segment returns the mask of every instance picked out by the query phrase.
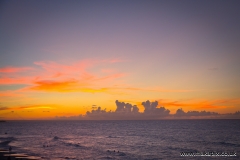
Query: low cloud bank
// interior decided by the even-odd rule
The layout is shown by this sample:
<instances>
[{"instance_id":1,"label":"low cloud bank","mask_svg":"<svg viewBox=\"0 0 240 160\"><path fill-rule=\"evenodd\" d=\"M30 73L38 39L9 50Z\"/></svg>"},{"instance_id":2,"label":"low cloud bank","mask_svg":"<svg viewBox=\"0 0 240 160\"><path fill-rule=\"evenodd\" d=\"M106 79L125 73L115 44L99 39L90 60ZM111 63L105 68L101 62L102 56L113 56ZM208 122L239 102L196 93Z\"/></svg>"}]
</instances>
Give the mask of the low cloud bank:
<instances>
[{"instance_id":1,"label":"low cloud bank","mask_svg":"<svg viewBox=\"0 0 240 160\"><path fill-rule=\"evenodd\" d=\"M166 109L163 107L157 108L158 104L158 102L157 101L153 102L147 101L142 103L145 109L143 113L139 112L139 108L135 105L129 104L131 103L119 102L117 99L115 102L117 107L115 111L106 111L106 109L102 110L101 107L96 108L98 109L93 109L92 111L88 111L84 117L84 118L89 119L97 119L116 120L128 120L147 119L161 119L165 117L169 116L170 111Z\"/></svg>"},{"instance_id":2,"label":"low cloud bank","mask_svg":"<svg viewBox=\"0 0 240 160\"><path fill-rule=\"evenodd\" d=\"M71 119L92 120L147 120L168 119L189 119L193 118L200 119L204 118L223 119L240 119L240 111L239 111L235 113L224 114L220 114L216 112L198 111L190 111L186 112L181 109L178 109L175 114L170 114L170 110L165 108L166 107L158 107L158 101L152 102L148 100L144 102L142 102L142 104L144 108L144 112L139 112L139 108L135 105L129 104L131 103L119 102L117 99L115 102L117 107L115 111L106 111L106 109L102 109L101 107L92 107L92 111L87 111L85 115L74 116L70 117L55 117L58 119Z\"/></svg>"},{"instance_id":3,"label":"low cloud bank","mask_svg":"<svg viewBox=\"0 0 240 160\"><path fill-rule=\"evenodd\" d=\"M191 111L185 112L181 109L178 109L175 114L174 116L177 117L185 118L194 117L207 117L211 118L215 117L219 115L218 113L214 112L200 111L201 112L197 111Z\"/></svg>"}]
</instances>

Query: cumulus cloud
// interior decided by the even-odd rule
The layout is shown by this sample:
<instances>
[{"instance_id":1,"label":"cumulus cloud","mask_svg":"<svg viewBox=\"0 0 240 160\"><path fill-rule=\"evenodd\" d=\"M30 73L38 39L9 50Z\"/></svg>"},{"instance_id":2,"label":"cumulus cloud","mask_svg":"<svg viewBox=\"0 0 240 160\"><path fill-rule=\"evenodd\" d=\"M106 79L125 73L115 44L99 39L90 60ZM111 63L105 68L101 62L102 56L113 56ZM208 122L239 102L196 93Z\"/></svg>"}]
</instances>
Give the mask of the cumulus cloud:
<instances>
[{"instance_id":1,"label":"cumulus cloud","mask_svg":"<svg viewBox=\"0 0 240 160\"><path fill-rule=\"evenodd\" d=\"M157 108L158 104L158 102L153 102L147 101L142 103L145 108L145 111L141 113L140 111L139 113L139 108L135 105L133 105L129 103L121 102L117 100L115 101L116 107L117 107L115 111L106 111L106 109L102 109L101 107L94 108L93 107L91 111L87 111L85 117L84 115L84 119L106 120L132 120L151 119L161 119L165 117L169 116L170 111L166 109L163 107Z\"/></svg>"},{"instance_id":2,"label":"cumulus cloud","mask_svg":"<svg viewBox=\"0 0 240 160\"><path fill-rule=\"evenodd\" d=\"M78 119L83 120L146 120L169 119L193 119L197 118L214 119L240 119L240 111L234 113L224 114L220 114L216 112L200 111L190 111L186 112L182 109L181 108L177 110L175 114L170 114L170 110L165 108L166 107L159 107L158 103L157 101L151 102L148 100L144 102L140 103L144 106L144 110L143 112L139 112L139 108L135 105L134 105L116 100L115 102L116 104L116 110L112 111L108 111L105 109L100 108L102 107L97 107L97 105L91 105L93 106L91 111L87 111L85 115L74 116L68 117L56 117L56 119L65 119L74 120Z\"/></svg>"},{"instance_id":3,"label":"cumulus cloud","mask_svg":"<svg viewBox=\"0 0 240 160\"><path fill-rule=\"evenodd\" d=\"M132 105L128 103L120 102L117 100L115 101L117 108L115 112L120 113L120 112L125 113L138 113L139 111L138 107L136 105Z\"/></svg>"},{"instance_id":4,"label":"cumulus cloud","mask_svg":"<svg viewBox=\"0 0 240 160\"><path fill-rule=\"evenodd\" d=\"M240 119L240 111L233 113L224 114L220 114L216 112L202 111L185 111L181 108L177 110L175 114L170 114L170 110L165 108L165 107L160 106L157 101L150 102L149 100L145 101L141 103L144 107L144 111L140 112L138 107L129 103L123 102L117 100L115 101L116 107L116 109L112 111L112 110L108 111L105 109L100 108L102 107L96 105L92 105L91 110L92 111L87 111L85 115L73 116L69 117L63 116L56 116L55 119L70 120L147 120L170 119ZM39 109L43 109L43 112L50 112L49 109L55 109L54 105L31 105L29 106L25 106L11 107L11 108L3 106L0 106L0 111L8 110L12 110L11 113L14 113L13 109L14 110L22 110L29 109L27 110Z\"/></svg>"},{"instance_id":5,"label":"cumulus cloud","mask_svg":"<svg viewBox=\"0 0 240 160\"><path fill-rule=\"evenodd\" d=\"M159 107L157 101L151 102L148 100L144 102L140 103L144 106L144 110L143 112L139 112L139 108L135 105L134 105L116 100L115 102L116 106L116 110L114 111L108 111L105 109L100 108L102 107L97 107L94 104L91 111L87 111L85 115L74 116L68 117L56 117L56 119L83 120L147 120L168 119L240 119L240 111L238 111L234 113L224 114L220 114L216 112L202 111L188 111L186 112L182 109L181 108L177 110L175 114L170 114L170 110L165 108L166 107Z\"/></svg>"},{"instance_id":6,"label":"cumulus cloud","mask_svg":"<svg viewBox=\"0 0 240 160\"><path fill-rule=\"evenodd\" d=\"M142 102L142 104L144 107L145 108L144 113L145 116L152 117L152 116L156 118L169 116L170 110L166 109L164 108L166 107L162 107L158 108L157 109L158 103L157 101L153 102L150 102L148 99L146 102Z\"/></svg>"},{"instance_id":7,"label":"cumulus cloud","mask_svg":"<svg viewBox=\"0 0 240 160\"><path fill-rule=\"evenodd\" d=\"M93 107L91 111L87 111L86 115L81 115L77 118L83 119L102 120L139 120L150 119L148 120L155 119L184 119L199 118L212 119L210 118L221 119L227 119L225 118L234 119L240 119L240 112L225 114L220 114L216 112L200 111L188 111L186 112L182 109L181 108L177 110L175 114L170 114L170 110L165 108L166 107L159 107L158 103L157 101L151 102L148 100L144 102L140 103L144 106L144 110L143 112L139 112L139 108L135 105L134 105L116 100L115 102L116 104L116 110L114 111L108 111L105 109L100 108L102 107Z\"/></svg>"}]
</instances>

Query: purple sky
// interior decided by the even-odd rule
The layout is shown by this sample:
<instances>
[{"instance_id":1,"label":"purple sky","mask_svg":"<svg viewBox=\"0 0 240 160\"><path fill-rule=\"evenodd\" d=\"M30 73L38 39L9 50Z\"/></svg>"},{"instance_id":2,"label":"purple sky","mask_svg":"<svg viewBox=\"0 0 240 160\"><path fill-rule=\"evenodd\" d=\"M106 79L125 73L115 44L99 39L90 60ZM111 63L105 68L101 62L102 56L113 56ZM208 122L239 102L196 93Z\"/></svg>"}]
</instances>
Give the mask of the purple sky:
<instances>
[{"instance_id":1,"label":"purple sky","mask_svg":"<svg viewBox=\"0 0 240 160\"><path fill-rule=\"evenodd\" d=\"M239 1L205 0L192 1L188 0L178 1L174 0L158 1L124 1L95 1L53 0L49 1L45 0L38 1L24 0L20 1L2 0L0 4L0 99L2 107L13 108L20 106L30 105L34 106L48 104L60 105L56 102L59 97L63 98L61 111L71 101L70 105L90 106L94 103L110 110L114 108L114 103L116 99L137 104L148 99L152 101L156 100L164 105L175 101L190 105L185 110L206 110L226 113L238 111L240 106L240 20ZM87 63L84 69L84 76L95 77L94 81L86 85L87 79L79 78L80 71L76 70L83 62ZM175 112L181 106L171 103L170 107L171 112ZM59 76L65 75L61 79L55 80L48 78L53 73ZM25 100L12 96L16 93L20 94L30 99ZM71 92L68 86L61 85L77 85L78 89ZM57 85L61 88L44 88L50 80L53 87ZM85 97L79 102L68 97ZM77 110L80 114L90 109L82 108ZM60 90L69 92L69 94L59 95ZM94 90L101 93L92 94L84 92L91 92ZM63 114L74 115L74 106L72 112ZM81 79L84 79L84 84L79 85ZM14 78L17 82L12 80L11 85L9 78ZM103 82L104 77L112 77ZM61 114L56 111L52 116ZM201 104L207 105L201 108ZM34 90L34 94L29 90ZM53 97L51 101L48 97Z\"/></svg>"}]
</instances>

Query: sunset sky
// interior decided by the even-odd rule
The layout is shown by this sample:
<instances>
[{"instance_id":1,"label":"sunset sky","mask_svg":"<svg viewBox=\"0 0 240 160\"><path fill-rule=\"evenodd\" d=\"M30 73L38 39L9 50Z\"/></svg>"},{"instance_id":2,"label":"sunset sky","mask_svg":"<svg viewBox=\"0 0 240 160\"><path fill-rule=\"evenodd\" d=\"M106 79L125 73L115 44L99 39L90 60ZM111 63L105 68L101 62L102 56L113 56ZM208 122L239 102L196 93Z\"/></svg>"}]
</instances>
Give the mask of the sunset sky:
<instances>
[{"instance_id":1,"label":"sunset sky","mask_svg":"<svg viewBox=\"0 0 240 160\"><path fill-rule=\"evenodd\" d=\"M53 0L49 1L45 0L38 1L24 0L20 1L2 0L0 4L0 119L46 119L58 117L66 117L83 115L99 106L107 111L116 111L115 100L138 106L140 112L144 111L143 101L158 101L158 108L163 106L173 114L180 108L186 111L199 111L216 112L221 114L232 113L240 110L240 18L239 1L204 0L194 1L189 0L177 1L173 0L153 1L130 0L112 1L98 1Z\"/></svg>"}]
</instances>

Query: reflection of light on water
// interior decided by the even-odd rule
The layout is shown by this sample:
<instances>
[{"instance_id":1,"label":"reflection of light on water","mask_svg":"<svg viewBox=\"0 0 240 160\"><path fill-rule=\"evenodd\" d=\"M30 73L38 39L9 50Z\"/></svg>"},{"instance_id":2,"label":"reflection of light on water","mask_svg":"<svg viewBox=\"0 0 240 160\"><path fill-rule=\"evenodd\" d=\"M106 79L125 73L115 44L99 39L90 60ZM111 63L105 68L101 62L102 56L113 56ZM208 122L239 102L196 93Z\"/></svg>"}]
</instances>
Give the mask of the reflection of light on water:
<instances>
[{"instance_id":1,"label":"reflection of light on water","mask_svg":"<svg viewBox=\"0 0 240 160\"><path fill-rule=\"evenodd\" d=\"M100 158L105 159L109 158L116 159L133 159L162 158L167 157L173 159L178 156L179 152L190 148L192 151L206 148L209 149L217 149L221 150L228 149L234 149L240 152L240 145L234 145L236 144L240 144L239 138L233 133L237 133L236 126L239 123L230 123L227 121L221 121L221 123L214 121L201 120L189 121L172 121L139 121L114 122L114 126L109 122L66 122L62 121L56 122L13 122L11 125L3 127L3 130L8 130L9 135L0 134L0 141L4 141L10 134L13 138L10 144L13 148L13 150L17 150L21 153L25 153L36 156L49 157L52 159L61 159L65 157L70 157L78 159L83 158L87 159ZM226 142L221 139L227 139ZM97 127L99 125L102 127Z\"/></svg>"}]
</instances>

